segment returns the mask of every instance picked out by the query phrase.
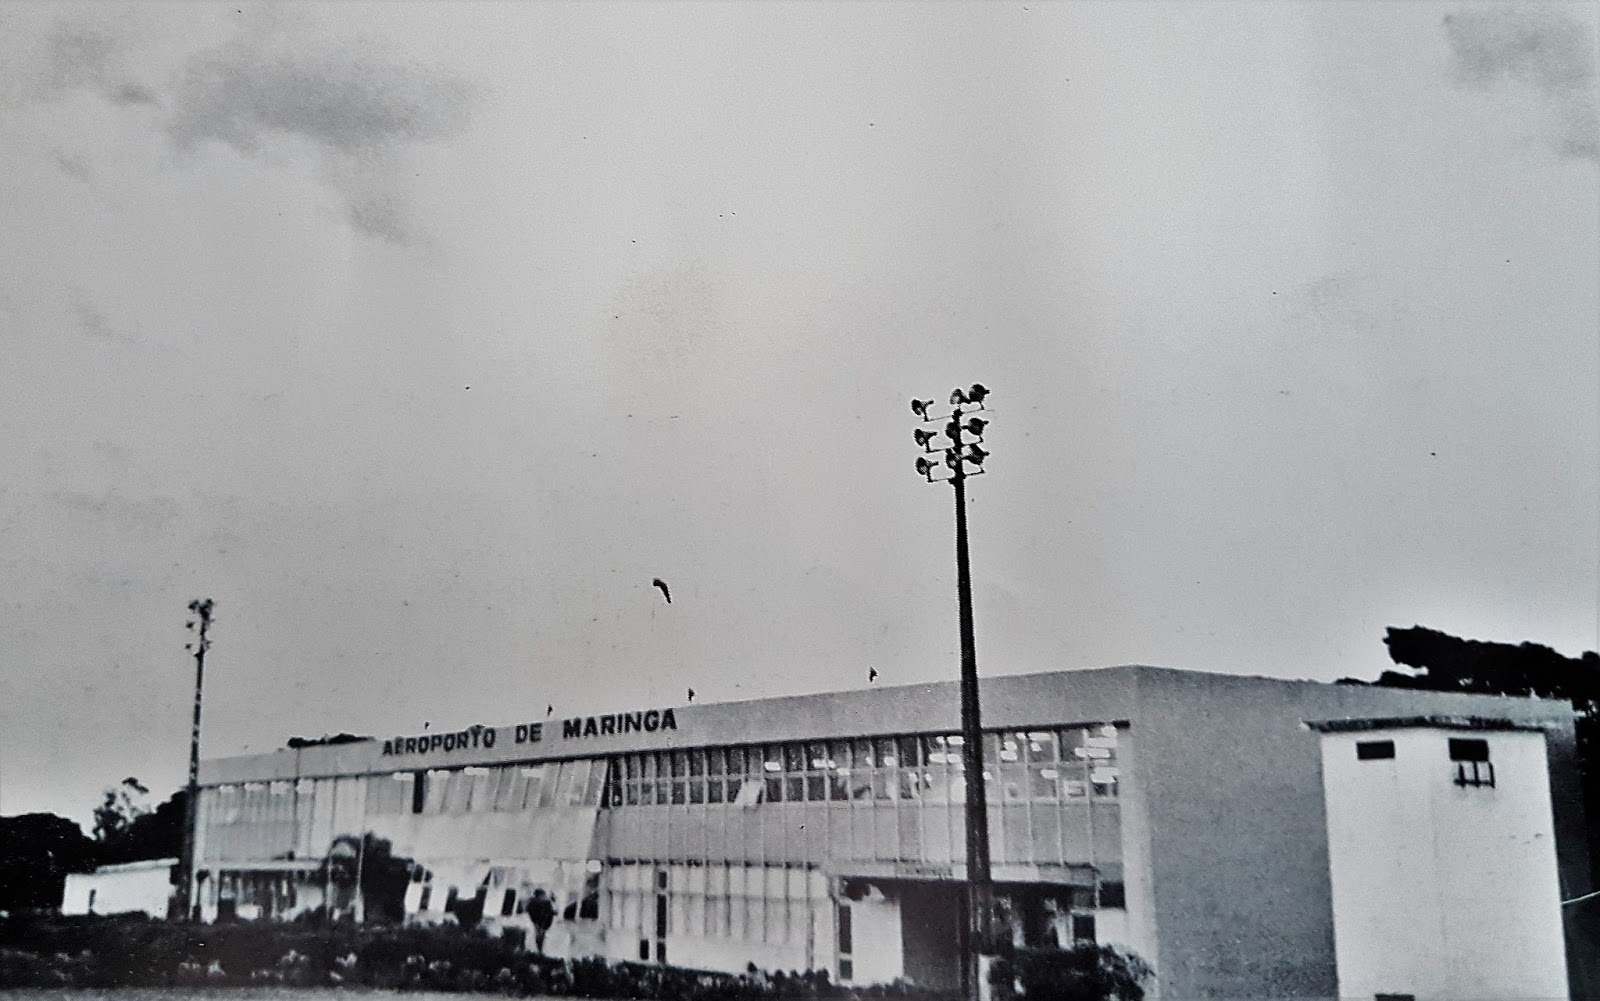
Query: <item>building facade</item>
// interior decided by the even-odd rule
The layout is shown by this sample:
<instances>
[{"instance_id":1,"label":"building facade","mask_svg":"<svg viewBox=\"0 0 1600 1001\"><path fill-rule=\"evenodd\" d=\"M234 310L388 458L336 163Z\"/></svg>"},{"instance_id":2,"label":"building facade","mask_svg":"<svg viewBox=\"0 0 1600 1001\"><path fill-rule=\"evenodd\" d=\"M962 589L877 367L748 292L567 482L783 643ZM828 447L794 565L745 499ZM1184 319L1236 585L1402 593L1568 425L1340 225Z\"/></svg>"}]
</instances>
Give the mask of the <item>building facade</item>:
<instances>
[{"instance_id":1,"label":"building facade","mask_svg":"<svg viewBox=\"0 0 1600 1001\"><path fill-rule=\"evenodd\" d=\"M321 906L356 916L370 905L348 877L373 838L416 865L403 904L407 921L480 920L491 927L528 928L524 903L542 889L558 909L544 950L728 971L825 969L840 982L958 983L965 842L958 690L954 682L726 704L651 708L409 735L203 762L195 897L205 919L278 919ZM990 841L997 895L1017 945L1111 942L1137 953L1157 970L1157 994L1173 997L1334 997L1340 989L1329 820L1338 814L1324 794L1323 737L1308 721L1434 716L1497 718L1544 737L1545 792L1560 899L1588 890L1588 865L1577 795L1571 708L1561 703L1122 667L984 679L982 689Z\"/></svg>"},{"instance_id":2,"label":"building facade","mask_svg":"<svg viewBox=\"0 0 1600 1001\"><path fill-rule=\"evenodd\" d=\"M174 894L173 869L178 860L170 858L101 866L92 872L67 874L64 883L61 913L70 915L142 913L154 918L167 919Z\"/></svg>"}]
</instances>

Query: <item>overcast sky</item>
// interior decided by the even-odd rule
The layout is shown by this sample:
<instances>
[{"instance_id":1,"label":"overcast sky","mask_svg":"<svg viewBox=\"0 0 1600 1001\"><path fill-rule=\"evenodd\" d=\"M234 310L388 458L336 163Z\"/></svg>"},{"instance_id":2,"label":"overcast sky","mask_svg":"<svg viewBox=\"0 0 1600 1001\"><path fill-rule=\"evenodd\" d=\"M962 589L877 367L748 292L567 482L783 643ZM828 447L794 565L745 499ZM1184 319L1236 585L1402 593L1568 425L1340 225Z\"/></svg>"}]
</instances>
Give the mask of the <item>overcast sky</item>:
<instances>
[{"instance_id":1,"label":"overcast sky","mask_svg":"<svg viewBox=\"0 0 1600 1001\"><path fill-rule=\"evenodd\" d=\"M1420 624L1479 638L1594 649L1600 596L1600 162L1593 7L1351 3L272 4L6 3L0 14L0 813L51 810L85 819L100 790L131 773L162 798L184 780L192 674L184 606L198 596L218 603L206 688L206 756L272 749L294 734L397 733L607 710L824 690L954 678L957 660L951 490L920 482L907 401L978 380L993 388L990 473L971 485L972 557L980 669L993 674L1137 663L1332 680L1385 668L1384 628Z\"/></svg>"}]
</instances>

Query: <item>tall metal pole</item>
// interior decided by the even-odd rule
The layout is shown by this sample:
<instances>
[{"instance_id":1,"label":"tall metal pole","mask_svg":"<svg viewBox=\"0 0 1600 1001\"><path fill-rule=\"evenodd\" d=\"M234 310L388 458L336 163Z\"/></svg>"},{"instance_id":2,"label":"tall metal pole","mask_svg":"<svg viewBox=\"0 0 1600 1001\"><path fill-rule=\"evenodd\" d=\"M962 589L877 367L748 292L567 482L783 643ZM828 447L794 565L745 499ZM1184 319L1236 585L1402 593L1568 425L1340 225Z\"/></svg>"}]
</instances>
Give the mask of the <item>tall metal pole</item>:
<instances>
[{"instance_id":1,"label":"tall metal pole","mask_svg":"<svg viewBox=\"0 0 1600 1001\"><path fill-rule=\"evenodd\" d=\"M984 770L984 753L972 607L965 484L968 463L979 469L985 455L977 445L969 453L962 424L963 411L956 405L944 432L952 446L943 451L954 493L958 607L961 651L960 680L963 773L965 786L966 880L966 940L961 971L965 996L975 1001L989 995L983 980L989 970L982 957L993 954L993 890ZM952 396L952 406L964 402L981 404L989 391L976 384L968 394L958 390ZM933 419L927 410L933 401L914 401L913 410L927 422ZM932 435L918 431L918 440L929 454L936 453ZM918 462L918 470L933 482L936 466L924 460ZM981 439L983 422L973 423L972 433Z\"/></svg>"},{"instance_id":2,"label":"tall metal pole","mask_svg":"<svg viewBox=\"0 0 1600 1001\"><path fill-rule=\"evenodd\" d=\"M958 462L952 480L955 502L957 579L961 654L960 679L968 882L968 931L971 943L967 957L968 997L983 996L981 979L985 972L977 958L992 949L991 925L993 894L984 769L984 759L970 579L964 462ZM960 429L961 410L954 411L954 442L958 456L963 446Z\"/></svg>"},{"instance_id":3,"label":"tall metal pole","mask_svg":"<svg viewBox=\"0 0 1600 1001\"><path fill-rule=\"evenodd\" d=\"M193 650L196 666L189 768L186 792L183 857L180 861L181 878L178 895L182 921L193 920L197 842L199 750L200 743L204 664L205 654L209 647L208 635L214 604L210 598L191 602L187 608L197 616L187 624L192 631L198 623L198 640L188 646Z\"/></svg>"}]
</instances>

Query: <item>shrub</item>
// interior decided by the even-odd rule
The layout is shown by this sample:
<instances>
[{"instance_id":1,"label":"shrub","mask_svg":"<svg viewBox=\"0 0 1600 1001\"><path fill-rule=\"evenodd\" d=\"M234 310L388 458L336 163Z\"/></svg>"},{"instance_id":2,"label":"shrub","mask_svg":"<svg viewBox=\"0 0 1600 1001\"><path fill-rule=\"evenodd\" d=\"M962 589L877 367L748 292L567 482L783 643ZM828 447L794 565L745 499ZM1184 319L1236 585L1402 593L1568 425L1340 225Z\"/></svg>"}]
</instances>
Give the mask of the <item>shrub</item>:
<instances>
[{"instance_id":1,"label":"shrub","mask_svg":"<svg viewBox=\"0 0 1600 1001\"><path fill-rule=\"evenodd\" d=\"M998 1000L1024 998L1028 1001L1142 1001L1145 993L1143 983L1153 971L1138 957L1108 945L1082 946L1068 950L1020 950L997 961L991 969L990 981Z\"/></svg>"}]
</instances>

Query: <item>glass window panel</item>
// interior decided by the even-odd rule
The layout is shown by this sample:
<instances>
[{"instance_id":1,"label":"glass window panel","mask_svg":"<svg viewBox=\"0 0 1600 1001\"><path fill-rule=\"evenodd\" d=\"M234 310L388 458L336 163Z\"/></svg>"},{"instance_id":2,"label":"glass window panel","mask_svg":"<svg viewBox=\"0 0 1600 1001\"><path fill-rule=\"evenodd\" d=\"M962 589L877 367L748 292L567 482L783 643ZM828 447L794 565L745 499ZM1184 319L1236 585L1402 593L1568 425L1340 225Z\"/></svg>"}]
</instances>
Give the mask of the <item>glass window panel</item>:
<instances>
[{"instance_id":1,"label":"glass window panel","mask_svg":"<svg viewBox=\"0 0 1600 1001\"><path fill-rule=\"evenodd\" d=\"M671 802L675 805L683 805L686 801L686 780L680 778L672 780L671 785Z\"/></svg>"},{"instance_id":2,"label":"glass window panel","mask_svg":"<svg viewBox=\"0 0 1600 1001\"><path fill-rule=\"evenodd\" d=\"M992 733L983 734L984 761L990 764L997 763L999 759L999 735Z\"/></svg>"},{"instance_id":3,"label":"glass window panel","mask_svg":"<svg viewBox=\"0 0 1600 1001\"><path fill-rule=\"evenodd\" d=\"M782 745L765 745L762 766L763 771L767 773L779 773L783 772Z\"/></svg>"},{"instance_id":4,"label":"glass window panel","mask_svg":"<svg viewBox=\"0 0 1600 1001\"><path fill-rule=\"evenodd\" d=\"M527 809L535 807L539 804L545 772L545 766L539 765L521 767L521 772L526 779L526 789L520 809Z\"/></svg>"},{"instance_id":5,"label":"glass window panel","mask_svg":"<svg viewBox=\"0 0 1600 1001\"><path fill-rule=\"evenodd\" d=\"M675 778L680 778L685 776L687 771L687 755L685 751L677 750L670 753L670 761L671 775Z\"/></svg>"},{"instance_id":6,"label":"glass window panel","mask_svg":"<svg viewBox=\"0 0 1600 1001\"><path fill-rule=\"evenodd\" d=\"M706 767L708 775L719 776L724 774L725 759L726 755L723 749L715 748L706 751Z\"/></svg>"},{"instance_id":7,"label":"glass window panel","mask_svg":"<svg viewBox=\"0 0 1600 1001\"><path fill-rule=\"evenodd\" d=\"M580 759L562 763L563 802L569 805L583 805L591 763L587 760Z\"/></svg>"},{"instance_id":8,"label":"glass window panel","mask_svg":"<svg viewBox=\"0 0 1600 1001\"><path fill-rule=\"evenodd\" d=\"M803 802L805 798L805 779L803 775L792 775L787 777L785 789L785 801L792 802Z\"/></svg>"},{"instance_id":9,"label":"glass window panel","mask_svg":"<svg viewBox=\"0 0 1600 1001\"><path fill-rule=\"evenodd\" d=\"M921 775L918 769L903 767L898 769L899 781L899 799L904 800L916 800L921 798Z\"/></svg>"},{"instance_id":10,"label":"glass window panel","mask_svg":"<svg viewBox=\"0 0 1600 1001\"><path fill-rule=\"evenodd\" d=\"M636 780L625 781L624 791L625 803L628 805L637 805L639 802L639 782Z\"/></svg>"},{"instance_id":11,"label":"glass window panel","mask_svg":"<svg viewBox=\"0 0 1600 1001\"><path fill-rule=\"evenodd\" d=\"M1006 764L1020 763L1024 760L1025 744L1026 744L1025 735L1017 733L1003 733L998 735L999 743L999 759L1001 763Z\"/></svg>"},{"instance_id":12,"label":"glass window panel","mask_svg":"<svg viewBox=\"0 0 1600 1001\"><path fill-rule=\"evenodd\" d=\"M599 805L601 793L607 774L607 761L603 759L595 759L591 763L587 786L583 799L584 805Z\"/></svg>"},{"instance_id":13,"label":"glass window panel","mask_svg":"<svg viewBox=\"0 0 1600 1001\"><path fill-rule=\"evenodd\" d=\"M893 767L897 762L897 757L895 743L892 738L874 738L873 743L873 762L876 767Z\"/></svg>"},{"instance_id":14,"label":"glass window panel","mask_svg":"<svg viewBox=\"0 0 1600 1001\"><path fill-rule=\"evenodd\" d=\"M726 781L726 801L730 803L736 802L740 790L745 780L742 778L731 778Z\"/></svg>"},{"instance_id":15,"label":"glass window panel","mask_svg":"<svg viewBox=\"0 0 1600 1001\"><path fill-rule=\"evenodd\" d=\"M522 807L527 791L528 779L524 769L512 767L507 769L496 798L495 809L502 811L519 811Z\"/></svg>"},{"instance_id":16,"label":"glass window panel","mask_svg":"<svg viewBox=\"0 0 1600 1001\"><path fill-rule=\"evenodd\" d=\"M713 804L724 802L724 795L725 783L723 779L717 778L710 778L706 784L706 801Z\"/></svg>"},{"instance_id":17,"label":"glass window panel","mask_svg":"<svg viewBox=\"0 0 1600 1001\"><path fill-rule=\"evenodd\" d=\"M1035 801L1055 801L1058 797L1060 771L1055 765L1030 765L1029 770L1029 796Z\"/></svg>"},{"instance_id":18,"label":"glass window panel","mask_svg":"<svg viewBox=\"0 0 1600 1001\"><path fill-rule=\"evenodd\" d=\"M1095 797L1114 798L1119 795L1119 774L1118 769L1097 767L1091 770L1090 777Z\"/></svg>"},{"instance_id":19,"label":"glass window panel","mask_svg":"<svg viewBox=\"0 0 1600 1001\"><path fill-rule=\"evenodd\" d=\"M427 774L425 789L426 798L423 812L430 814L443 813L448 790L450 773L443 770L430 770Z\"/></svg>"},{"instance_id":20,"label":"glass window panel","mask_svg":"<svg viewBox=\"0 0 1600 1001\"><path fill-rule=\"evenodd\" d=\"M815 802L827 800L827 780L828 776L824 773L810 773L806 779L806 799Z\"/></svg>"},{"instance_id":21,"label":"glass window panel","mask_svg":"<svg viewBox=\"0 0 1600 1001\"><path fill-rule=\"evenodd\" d=\"M850 774L849 769L832 771L827 775L829 790L829 799L833 801L848 801L850 790Z\"/></svg>"},{"instance_id":22,"label":"glass window panel","mask_svg":"<svg viewBox=\"0 0 1600 1001\"><path fill-rule=\"evenodd\" d=\"M475 777L458 770L448 773L447 790L445 812L452 814L458 814L466 812L470 803L471 784Z\"/></svg>"},{"instance_id":23,"label":"glass window panel","mask_svg":"<svg viewBox=\"0 0 1600 1001\"><path fill-rule=\"evenodd\" d=\"M783 802L783 780L778 777L769 777L766 781L765 792L764 797L767 802Z\"/></svg>"},{"instance_id":24,"label":"glass window panel","mask_svg":"<svg viewBox=\"0 0 1600 1001\"><path fill-rule=\"evenodd\" d=\"M746 752L744 748L730 748L726 750L727 764L727 774L731 776L741 776L746 774Z\"/></svg>"},{"instance_id":25,"label":"glass window panel","mask_svg":"<svg viewBox=\"0 0 1600 1001\"><path fill-rule=\"evenodd\" d=\"M853 768L860 769L869 768L873 766L875 760L871 741L867 739L861 739L852 742L853 751L851 764Z\"/></svg>"},{"instance_id":26,"label":"glass window panel","mask_svg":"<svg viewBox=\"0 0 1600 1001\"><path fill-rule=\"evenodd\" d=\"M689 775L692 777L697 776L701 776L705 774L705 751L701 749L694 749L689 752Z\"/></svg>"},{"instance_id":27,"label":"glass window panel","mask_svg":"<svg viewBox=\"0 0 1600 1001\"><path fill-rule=\"evenodd\" d=\"M623 757L624 765L624 779L635 779L639 777L639 767L636 755L627 755Z\"/></svg>"},{"instance_id":28,"label":"glass window panel","mask_svg":"<svg viewBox=\"0 0 1600 1001\"><path fill-rule=\"evenodd\" d=\"M1087 755L1081 752L1085 749L1084 740L1087 735L1083 728L1068 728L1058 732L1060 751L1060 761L1080 761L1086 759Z\"/></svg>"},{"instance_id":29,"label":"glass window panel","mask_svg":"<svg viewBox=\"0 0 1600 1001\"><path fill-rule=\"evenodd\" d=\"M828 756L834 768L849 768L852 764L851 745L846 741L831 741L828 746Z\"/></svg>"},{"instance_id":30,"label":"glass window panel","mask_svg":"<svg viewBox=\"0 0 1600 1001\"><path fill-rule=\"evenodd\" d=\"M1053 734L1046 732L1031 732L1026 735L1026 757L1029 764L1041 764L1056 761L1056 741Z\"/></svg>"},{"instance_id":31,"label":"glass window panel","mask_svg":"<svg viewBox=\"0 0 1600 1001\"><path fill-rule=\"evenodd\" d=\"M806 761L805 746L798 743L783 744L784 770L791 773L806 771Z\"/></svg>"},{"instance_id":32,"label":"glass window panel","mask_svg":"<svg viewBox=\"0 0 1600 1001\"><path fill-rule=\"evenodd\" d=\"M688 786L689 804L700 804L705 802L706 794L706 782L704 778L690 778Z\"/></svg>"},{"instance_id":33,"label":"glass window panel","mask_svg":"<svg viewBox=\"0 0 1600 1001\"><path fill-rule=\"evenodd\" d=\"M657 779L654 784L655 796L655 801L656 805L668 805L671 793L671 781L668 779Z\"/></svg>"},{"instance_id":34,"label":"glass window panel","mask_svg":"<svg viewBox=\"0 0 1600 1001\"><path fill-rule=\"evenodd\" d=\"M541 778L538 805L542 808L552 808L558 803L558 786L563 768L560 763L552 763L544 766Z\"/></svg>"},{"instance_id":35,"label":"glass window panel","mask_svg":"<svg viewBox=\"0 0 1600 1001\"><path fill-rule=\"evenodd\" d=\"M819 742L807 744L806 750L807 764L809 770L819 771L828 769L830 765L830 757L827 744Z\"/></svg>"},{"instance_id":36,"label":"glass window panel","mask_svg":"<svg viewBox=\"0 0 1600 1001\"><path fill-rule=\"evenodd\" d=\"M1003 796L1005 801L1013 803L1026 801L1028 797L1028 778L1025 766L1009 765L1001 765L1000 770L1000 776Z\"/></svg>"},{"instance_id":37,"label":"glass window panel","mask_svg":"<svg viewBox=\"0 0 1600 1001\"><path fill-rule=\"evenodd\" d=\"M920 739L916 737L902 737L897 740L900 766L918 766L923 762L920 753Z\"/></svg>"},{"instance_id":38,"label":"glass window panel","mask_svg":"<svg viewBox=\"0 0 1600 1001\"><path fill-rule=\"evenodd\" d=\"M945 803L950 801L950 773L946 765L942 763L933 763L926 766L923 771L924 783L923 800L932 803Z\"/></svg>"},{"instance_id":39,"label":"glass window panel","mask_svg":"<svg viewBox=\"0 0 1600 1001\"><path fill-rule=\"evenodd\" d=\"M874 799L884 801L894 800L897 791L895 774L893 769L876 769L872 774L871 786Z\"/></svg>"}]
</instances>

